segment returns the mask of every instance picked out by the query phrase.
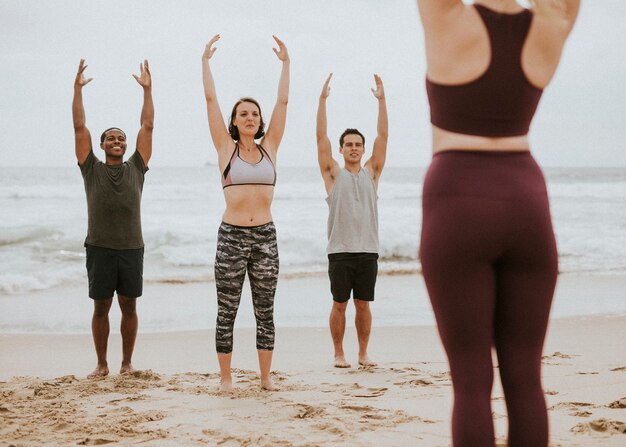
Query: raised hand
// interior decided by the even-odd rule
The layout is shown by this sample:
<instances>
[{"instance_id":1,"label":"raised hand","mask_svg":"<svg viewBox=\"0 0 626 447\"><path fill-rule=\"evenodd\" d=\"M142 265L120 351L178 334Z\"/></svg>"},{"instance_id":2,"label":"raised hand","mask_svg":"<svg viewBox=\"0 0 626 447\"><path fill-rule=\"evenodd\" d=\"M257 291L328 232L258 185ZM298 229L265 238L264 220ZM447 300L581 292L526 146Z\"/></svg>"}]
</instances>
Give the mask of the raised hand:
<instances>
[{"instance_id":1,"label":"raised hand","mask_svg":"<svg viewBox=\"0 0 626 447\"><path fill-rule=\"evenodd\" d=\"M382 80L379 75L375 74L374 73L374 78L376 86L376 89L372 88L371 90L374 95L378 100L382 100L385 99L384 89Z\"/></svg>"},{"instance_id":2,"label":"raised hand","mask_svg":"<svg viewBox=\"0 0 626 447\"><path fill-rule=\"evenodd\" d=\"M144 88L151 89L151 75L149 69L148 61L144 59L144 62L139 64L140 70L140 76L133 74L133 76L138 83Z\"/></svg>"},{"instance_id":3,"label":"raised hand","mask_svg":"<svg viewBox=\"0 0 626 447\"><path fill-rule=\"evenodd\" d=\"M213 44L219 40L221 35L217 34L206 44L205 50L203 54L202 59L208 61L213 55L217 49L218 48L212 48Z\"/></svg>"},{"instance_id":4,"label":"raised hand","mask_svg":"<svg viewBox=\"0 0 626 447\"><path fill-rule=\"evenodd\" d=\"M74 86L77 87L81 88L85 85L89 83L93 78L91 78L85 79L83 74L85 69L88 67L84 63L84 59L81 59L79 64L78 71L75 78Z\"/></svg>"},{"instance_id":5,"label":"raised hand","mask_svg":"<svg viewBox=\"0 0 626 447\"><path fill-rule=\"evenodd\" d=\"M330 83L333 73L330 73L323 86L322 91L320 97L324 99L325 99L329 96L330 90Z\"/></svg>"},{"instance_id":6,"label":"raised hand","mask_svg":"<svg viewBox=\"0 0 626 447\"><path fill-rule=\"evenodd\" d=\"M285 45L280 39L273 35L274 36L272 36L278 45L279 49L273 48L272 48L280 61L284 62L289 62L289 57L287 49Z\"/></svg>"}]
</instances>

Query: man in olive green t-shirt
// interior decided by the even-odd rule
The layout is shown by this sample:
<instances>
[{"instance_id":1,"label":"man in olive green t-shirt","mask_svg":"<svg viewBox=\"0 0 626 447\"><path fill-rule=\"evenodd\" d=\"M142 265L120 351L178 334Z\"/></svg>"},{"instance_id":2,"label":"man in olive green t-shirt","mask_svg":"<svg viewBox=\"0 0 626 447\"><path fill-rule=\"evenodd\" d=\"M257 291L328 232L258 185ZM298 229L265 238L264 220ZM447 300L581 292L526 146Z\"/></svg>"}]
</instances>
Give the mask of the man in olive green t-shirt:
<instances>
[{"instance_id":1,"label":"man in olive green t-shirt","mask_svg":"<svg viewBox=\"0 0 626 447\"><path fill-rule=\"evenodd\" d=\"M83 73L86 67L81 59L74 84L74 95L72 109L75 138L75 153L83 176L88 208L88 231L85 243L89 284L89 295L94 301L94 310L92 321L92 331L97 358L97 367L88 378L108 376L107 349L109 330L109 312L115 291L122 312L121 327L123 356L120 373L133 371L132 357L138 326L136 310L136 298L142 295L143 275L143 241L141 228L140 207L144 178L152 151L152 139L154 112L151 90L151 78L147 60L140 64L140 76L132 75L143 89L144 98L141 116L141 127L138 133L135 151L126 163L122 160L127 148L126 134L120 129L112 128L103 131L100 140L100 146L105 155L105 162L100 161L93 152L91 136L85 124L85 115L82 98L82 88L93 79L84 79Z\"/></svg>"}]
</instances>

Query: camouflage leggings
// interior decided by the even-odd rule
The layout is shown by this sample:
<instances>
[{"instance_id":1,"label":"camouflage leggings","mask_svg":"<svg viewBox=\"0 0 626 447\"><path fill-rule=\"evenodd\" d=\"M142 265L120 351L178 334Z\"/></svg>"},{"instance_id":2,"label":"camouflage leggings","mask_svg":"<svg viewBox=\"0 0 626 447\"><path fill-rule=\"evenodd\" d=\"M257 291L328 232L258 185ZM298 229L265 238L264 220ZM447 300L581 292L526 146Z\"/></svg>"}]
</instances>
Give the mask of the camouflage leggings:
<instances>
[{"instance_id":1,"label":"camouflage leggings","mask_svg":"<svg viewBox=\"0 0 626 447\"><path fill-rule=\"evenodd\" d=\"M218 353L232 353L234 323L239 305L246 272L248 272L256 321L256 345L258 350L273 350L274 338L273 305L279 270L279 262L275 227L272 221L263 225L252 227L241 227L223 223L219 227L215 265L215 277L217 289L218 309L216 328L216 349Z\"/></svg>"}]
</instances>

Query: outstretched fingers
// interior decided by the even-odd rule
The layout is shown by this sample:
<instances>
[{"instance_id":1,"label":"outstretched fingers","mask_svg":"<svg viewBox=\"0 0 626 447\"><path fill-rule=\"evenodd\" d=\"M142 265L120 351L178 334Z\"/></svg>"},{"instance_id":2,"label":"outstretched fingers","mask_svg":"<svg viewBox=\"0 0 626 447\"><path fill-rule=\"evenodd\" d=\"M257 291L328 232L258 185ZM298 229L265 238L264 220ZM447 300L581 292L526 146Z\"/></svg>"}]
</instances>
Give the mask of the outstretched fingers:
<instances>
[{"instance_id":1,"label":"outstretched fingers","mask_svg":"<svg viewBox=\"0 0 626 447\"><path fill-rule=\"evenodd\" d=\"M204 53L203 54L203 59L209 60L213 55L217 49L218 48L213 48L213 45L219 40L221 36L217 34L206 44Z\"/></svg>"},{"instance_id":2,"label":"outstretched fingers","mask_svg":"<svg viewBox=\"0 0 626 447\"><path fill-rule=\"evenodd\" d=\"M374 77L376 88L371 88L372 93L373 93L376 98L380 99L385 96L384 95L384 89L381 77L377 74L374 74Z\"/></svg>"},{"instance_id":3,"label":"outstretched fingers","mask_svg":"<svg viewBox=\"0 0 626 447\"><path fill-rule=\"evenodd\" d=\"M277 36L273 35L272 37L276 42L278 46L278 49L274 48L272 48L275 53L279 59L279 60L283 61L287 61L289 59L288 52L286 46L283 41L278 38Z\"/></svg>"},{"instance_id":4,"label":"outstretched fingers","mask_svg":"<svg viewBox=\"0 0 626 447\"><path fill-rule=\"evenodd\" d=\"M326 98L327 97L329 96L330 90L330 82L333 75L333 73L330 73L325 82L323 86L322 93L322 97Z\"/></svg>"},{"instance_id":5,"label":"outstretched fingers","mask_svg":"<svg viewBox=\"0 0 626 447\"><path fill-rule=\"evenodd\" d=\"M86 61L84 59L80 59L78 71L78 74L82 74L83 72L87 67L84 62Z\"/></svg>"},{"instance_id":6,"label":"outstretched fingers","mask_svg":"<svg viewBox=\"0 0 626 447\"><path fill-rule=\"evenodd\" d=\"M75 85L82 87L83 86L90 82L93 78L91 78L85 79L83 74L85 70L87 67L84 62L86 61L84 59L80 59L79 65L77 73L75 80Z\"/></svg>"},{"instance_id":7,"label":"outstretched fingers","mask_svg":"<svg viewBox=\"0 0 626 447\"><path fill-rule=\"evenodd\" d=\"M148 62L145 58L144 61L139 64L139 69L140 73L139 76L132 74L136 81L143 87L150 87L151 83L151 77Z\"/></svg>"}]
</instances>

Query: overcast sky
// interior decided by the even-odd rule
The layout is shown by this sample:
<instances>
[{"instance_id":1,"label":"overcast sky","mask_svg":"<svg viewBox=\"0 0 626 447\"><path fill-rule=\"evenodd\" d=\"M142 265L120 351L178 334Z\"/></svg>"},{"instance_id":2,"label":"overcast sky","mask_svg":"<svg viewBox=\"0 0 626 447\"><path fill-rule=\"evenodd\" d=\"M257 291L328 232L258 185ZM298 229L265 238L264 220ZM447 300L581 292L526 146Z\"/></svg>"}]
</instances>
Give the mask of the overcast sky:
<instances>
[{"instance_id":1,"label":"overcast sky","mask_svg":"<svg viewBox=\"0 0 626 447\"><path fill-rule=\"evenodd\" d=\"M375 135L377 103L370 91L374 73L380 73L385 84L390 121L388 166L426 166L430 160L428 114L424 85L423 41L415 0L194 0L175 2L162 0L94 1L0 0L0 166L69 166L74 164L71 110L72 85L80 57L87 60L86 76L95 78L84 90L87 124L94 138L111 125L125 129L133 143L138 129L142 97L141 89L132 77L144 57L150 60L156 114L152 166L195 165L217 160L209 136L201 79L201 56L206 42L218 32L222 37L211 63L224 116L228 115L234 102L243 95L258 98L268 119L275 101L280 63L272 51L274 33L285 41L291 56L291 91L286 131L279 154L279 165L316 166L315 119L318 95L327 73L334 72L328 108L329 132L333 145L345 127L357 127L365 134L369 149ZM545 93L530 133L535 156L546 166L626 166L626 0L584 0L581 14L555 79Z\"/></svg>"}]
</instances>

